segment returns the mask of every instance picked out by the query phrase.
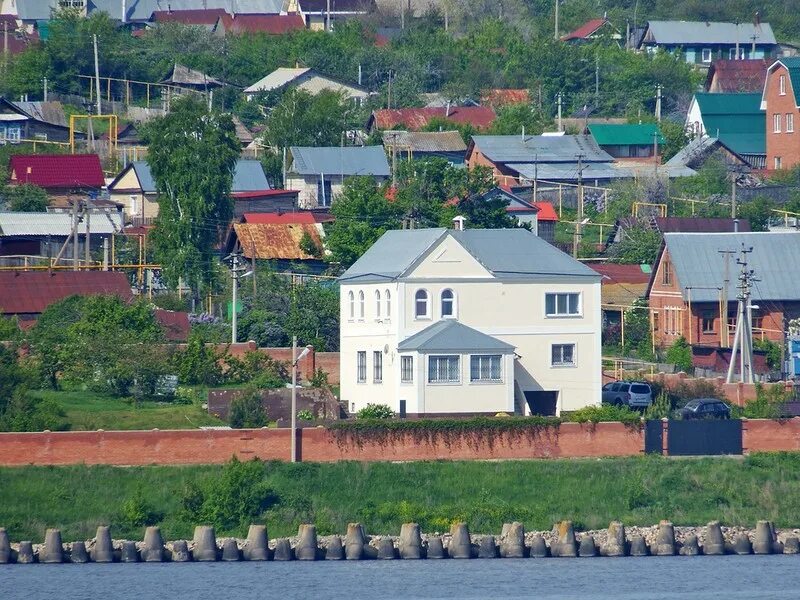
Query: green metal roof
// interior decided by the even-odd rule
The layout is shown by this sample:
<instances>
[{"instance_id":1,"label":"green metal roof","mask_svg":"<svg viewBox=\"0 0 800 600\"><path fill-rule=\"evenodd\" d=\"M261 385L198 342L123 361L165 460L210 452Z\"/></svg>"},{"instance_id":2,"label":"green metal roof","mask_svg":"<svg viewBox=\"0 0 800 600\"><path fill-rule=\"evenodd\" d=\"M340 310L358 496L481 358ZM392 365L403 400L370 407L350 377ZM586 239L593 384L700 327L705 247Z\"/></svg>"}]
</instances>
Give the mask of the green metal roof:
<instances>
[{"instance_id":1,"label":"green metal roof","mask_svg":"<svg viewBox=\"0 0 800 600\"><path fill-rule=\"evenodd\" d=\"M732 115L760 113L761 93L695 93L695 99L699 106L704 119L707 115Z\"/></svg>"},{"instance_id":2,"label":"green metal roof","mask_svg":"<svg viewBox=\"0 0 800 600\"><path fill-rule=\"evenodd\" d=\"M649 145L653 143L654 137L657 134L659 145L666 142L657 125L653 123L648 123L644 124L592 124L588 126L589 131L599 146L616 145Z\"/></svg>"},{"instance_id":3,"label":"green metal roof","mask_svg":"<svg viewBox=\"0 0 800 600\"><path fill-rule=\"evenodd\" d=\"M766 150L766 114L761 109L761 93L696 93L695 98L700 110L707 135L720 139L725 145L738 154L764 154Z\"/></svg>"}]
</instances>

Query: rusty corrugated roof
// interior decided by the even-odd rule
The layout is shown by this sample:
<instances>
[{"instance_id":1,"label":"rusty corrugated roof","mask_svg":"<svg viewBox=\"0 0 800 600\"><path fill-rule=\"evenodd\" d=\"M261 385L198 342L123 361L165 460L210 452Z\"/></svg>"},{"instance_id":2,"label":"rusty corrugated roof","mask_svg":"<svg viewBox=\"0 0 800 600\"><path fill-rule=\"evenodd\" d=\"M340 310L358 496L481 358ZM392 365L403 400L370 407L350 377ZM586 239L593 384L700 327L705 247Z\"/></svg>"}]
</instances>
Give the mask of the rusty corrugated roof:
<instances>
[{"instance_id":1,"label":"rusty corrugated roof","mask_svg":"<svg viewBox=\"0 0 800 600\"><path fill-rule=\"evenodd\" d=\"M323 234L321 225L306 223L235 223L233 227L245 257L252 258L254 253L257 260L313 260L317 258L304 252L300 246L303 235L307 233L318 245L322 247Z\"/></svg>"}]
</instances>

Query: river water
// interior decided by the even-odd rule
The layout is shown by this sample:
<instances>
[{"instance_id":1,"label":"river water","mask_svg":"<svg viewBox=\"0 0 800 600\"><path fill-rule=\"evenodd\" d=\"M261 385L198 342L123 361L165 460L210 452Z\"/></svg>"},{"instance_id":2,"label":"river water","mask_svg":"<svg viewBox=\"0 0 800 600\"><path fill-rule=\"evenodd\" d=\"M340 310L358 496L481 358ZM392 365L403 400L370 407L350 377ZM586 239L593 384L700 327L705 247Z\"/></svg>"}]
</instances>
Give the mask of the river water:
<instances>
[{"instance_id":1,"label":"river water","mask_svg":"<svg viewBox=\"0 0 800 600\"><path fill-rule=\"evenodd\" d=\"M344 598L348 600L486 598L588 599L597 600L689 598L696 599L787 599L800 597L800 556L782 555L774 556L676 557L553 559L444 560L344 562L189 563L175 564L0 565L0 599L59 600L150 598L184 599L273 598L283 600Z\"/></svg>"}]
</instances>

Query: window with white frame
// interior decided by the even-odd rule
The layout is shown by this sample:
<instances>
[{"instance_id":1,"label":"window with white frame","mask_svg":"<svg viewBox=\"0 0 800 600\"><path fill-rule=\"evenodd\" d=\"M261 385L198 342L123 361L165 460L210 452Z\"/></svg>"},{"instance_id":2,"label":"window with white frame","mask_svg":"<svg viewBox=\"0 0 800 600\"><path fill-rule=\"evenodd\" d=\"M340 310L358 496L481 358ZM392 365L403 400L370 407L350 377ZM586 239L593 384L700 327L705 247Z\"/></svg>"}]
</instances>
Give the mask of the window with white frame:
<instances>
[{"instance_id":1,"label":"window with white frame","mask_svg":"<svg viewBox=\"0 0 800 600\"><path fill-rule=\"evenodd\" d=\"M456 383L460 382L460 355L433 355L428 357L428 383Z\"/></svg>"},{"instance_id":2,"label":"window with white frame","mask_svg":"<svg viewBox=\"0 0 800 600\"><path fill-rule=\"evenodd\" d=\"M7 129L6 135L6 139L11 142L19 142L21 138L21 127L14 125L10 125Z\"/></svg>"},{"instance_id":3,"label":"window with white frame","mask_svg":"<svg viewBox=\"0 0 800 600\"><path fill-rule=\"evenodd\" d=\"M365 316L365 295L363 291L359 291L359 320L363 320Z\"/></svg>"},{"instance_id":4,"label":"window with white frame","mask_svg":"<svg viewBox=\"0 0 800 600\"><path fill-rule=\"evenodd\" d=\"M736 48L729 48L729 59L734 60L743 60L745 57L745 47L740 46L738 50L738 58Z\"/></svg>"},{"instance_id":5,"label":"window with white frame","mask_svg":"<svg viewBox=\"0 0 800 600\"><path fill-rule=\"evenodd\" d=\"M709 48L706 48L702 49L702 62L704 63L708 63L712 62L712 50Z\"/></svg>"},{"instance_id":6,"label":"window with white frame","mask_svg":"<svg viewBox=\"0 0 800 600\"><path fill-rule=\"evenodd\" d=\"M382 359L383 355L381 351L373 351L373 383L382 383L382 374L383 368Z\"/></svg>"},{"instance_id":7,"label":"window with white frame","mask_svg":"<svg viewBox=\"0 0 800 600\"><path fill-rule=\"evenodd\" d=\"M385 291L386 318L390 318L391 316L391 294L389 290L388 289Z\"/></svg>"},{"instance_id":8,"label":"window with white frame","mask_svg":"<svg viewBox=\"0 0 800 600\"><path fill-rule=\"evenodd\" d=\"M553 344L551 347L551 365L555 367L568 366L576 366L575 355L575 344Z\"/></svg>"},{"instance_id":9,"label":"window with white frame","mask_svg":"<svg viewBox=\"0 0 800 600\"><path fill-rule=\"evenodd\" d=\"M355 296L353 291L348 292L349 312L349 319L352 320L355 318Z\"/></svg>"},{"instance_id":10,"label":"window with white frame","mask_svg":"<svg viewBox=\"0 0 800 600\"><path fill-rule=\"evenodd\" d=\"M776 112L773 116L773 133L781 133L781 114L777 113Z\"/></svg>"},{"instance_id":11,"label":"window with white frame","mask_svg":"<svg viewBox=\"0 0 800 600\"><path fill-rule=\"evenodd\" d=\"M381 294L379 290L375 290L375 298L376 314L375 312L376 319L380 319L381 315Z\"/></svg>"},{"instance_id":12,"label":"window with white frame","mask_svg":"<svg viewBox=\"0 0 800 600\"><path fill-rule=\"evenodd\" d=\"M452 289L444 289L441 294L441 314L442 318L446 318L455 317L455 295Z\"/></svg>"},{"instance_id":13,"label":"window with white frame","mask_svg":"<svg viewBox=\"0 0 800 600\"><path fill-rule=\"evenodd\" d=\"M780 75L779 80L779 94L783 96L784 95L786 95L786 79L785 75Z\"/></svg>"},{"instance_id":14,"label":"window with white frame","mask_svg":"<svg viewBox=\"0 0 800 600\"><path fill-rule=\"evenodd\" d=\"M401 383L413 383L413 356L401 356Z\"/></svg>"},{"instance_id":15,"label":"window with white frame","mask_svg":"<svg viewBox=\"0 0 800 600\"><path fill-rule=\"evenodd\" d=\"M429 295L427 290L422 289L415 291L414 304L414 314L416 319L430 318L429 305Z\"/></svg>"},{"instance_id":16,"label":"window with white frame","mask_svg":"<svg viewBox=\"0 0 800 600\"><path fill-rule=\"evenodd\" d=\"M780 157L774 157L774 169L778 170L782 169L782 158Z\"/></svg>"},{"instance_id":17,"label":"window with white frame","mask_svg":"<svg viewBox=\"0 0 800 600\"><path fill-rule=\"evenodd\" d=\"M357 383L366 383L366 372L367 366L366 351L357 351Z\"/></svg>"},{"instance_id":18,"label":"window with white frame","mask_svg":"<svg viewBox=\"0 0 800 600\"><path fill-rule=\"evenodd\" d=\"M787 113L786 116L786 132L789 133L793 133L794 131L794 114L792 113Z\"/></svg>"},{"instance_id":19,"label":"window with white frame","mask_svg":"<svg viewBox=\"0 0 800 600\"><path fill-rule=\"evenodd\" d=\"M580 314L580 293L547 293L545 296L545 306L546 316L550 317L569 316L575 316Z\"/></svg>"},{"instance_id":20,"label":"window with white frame","mask_svg":"<svg viewBox=\"0 0 800 600\"><path fill-rule=\"evenodd\" d=\"M500 382L502 379L502 355L472 355L470 358L470 382Z\"/></svg>"}]
</instances>

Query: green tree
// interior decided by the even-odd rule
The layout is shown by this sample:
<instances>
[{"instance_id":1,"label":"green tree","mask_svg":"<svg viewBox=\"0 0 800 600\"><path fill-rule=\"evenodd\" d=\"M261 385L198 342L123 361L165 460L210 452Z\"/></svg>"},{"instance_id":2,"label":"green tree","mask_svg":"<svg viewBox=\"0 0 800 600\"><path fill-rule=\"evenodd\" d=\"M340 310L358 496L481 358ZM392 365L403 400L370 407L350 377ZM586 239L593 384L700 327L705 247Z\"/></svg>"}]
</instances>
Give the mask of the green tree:
<instances>
[{"instance_id":1,"label":"green tree","mask_svg":"<svg viewBox=\"0 0 800 600\"><path fill-rule=\"evenodd\" d=\"M610 247L609 254L614 262L630 264L654 264L662 242L661 234L642 225L625 229L623 239Z\"/></svg>"},{"instance_id":2,"label":"green tree","mask_svg":"<svg viewBox=\"0 0 800 600\"><path fill-rule=\"evenodd\" d=\"M268 425L268 416L266 411L263 406L260 391L256 389L246 389L231 401L229 412L229 423L231 427L235 429L250 428L260 428Z\"/></svg>"},{"instance_id":3,"label":"green tree","mask_svg":"<svg viewBox=\"0 0 800 600\"><path fill-rule=\"evenodd\" d=\"M749 201L738 204L737 211L737 217L748 220L752 231L768 231L770 220L773 215L772 211L776 206L775 202L768 198L764 197L758 197Z\"/></svg>"},{"instance_id":4,"label":"green tree","mask_svg":"<svg viewBox=\"0 0 800 600\"><path fill-rule=\"evenodd\" d=\"M647 300L642 298L634 301L633 306L624 312L625 325L625 342L623 351L626 356L632 356L644 360L653 360L652 342L650 318Z\"/></svg>"},{"instance_id":5,"label":"green tree","mask_svg":"<svg viewBox=\"0 0 800 600\"><path fill-rule=\"evenodd\" d=\"M156 258L162 266L165 279L174 288L181 277L196 293L216 285L216 270L213 266L218 241L222 229L227 226L232 214L231 189L234 169L240 152L240 146L230 116L208 112L204 102L188 97L174 102L170 113L149 123L142 133L149 145L147 158L159 195L159 214L156 220L153 236Z\"/></svg>"},{"instance_id":6,"label":"green tree","mask_svg":"<svg viewBox=\"0 0 800 600\"><path fill-rule=\"evenodd\" d=\"M521 135L524 130L525 135L541 135L546 129L552 125L552 119L529 104L512 104L500 107L497 112L497 117L491 127L491 133L495 135Z\"/></svg>"},{"instance_id":7,"label":"green tree","mask_svg":"<svg viewBox=\"0 0 800 600\"><path fill-rule=\"evenodd\" d=\"M693 369L692 354L692 348L684 337L680 336L668 349L666 355L666 361L671 364L675 365L679 370L688 373Z\"/></svg>"},{"instance_id":8,"label":"green tree","mask_svg":"<svg viewBox=\"0 0 800 600\"><path fill-rule=\"evenodd\" d=\"M339 146L343 133L348 129L353 111L352 105L348 105L341 94L327 90L314 95L299 89L294 89L285 93L281 100L269 113L262 138L265 145L277 149L287 148L293 146Z\"/></svg>"},{"instance_id":9,"label":"green tree","mask_svg":"<svg viewBox=\"0 0 800 600\"><path fill-rule=\"evenodd\" d=\"M7 186L3 191L3 196L8 210L19 212L45 212L49 204L49 199L45 190L33 184L23 184L18 186Z\"/></svg>"},{"instance_id":10,"label":"green tree","mask_svg":"<svg viewBox=\"0 0 800 600\"><path fill-rule=\"evenodd\" d=\"M685 147L688 141L683 123L665 119L660 123L659 128L665 140L665 144L662 148L662 161L666 162L677 154L681 149Z\"/></svg>"}]
</instances>

